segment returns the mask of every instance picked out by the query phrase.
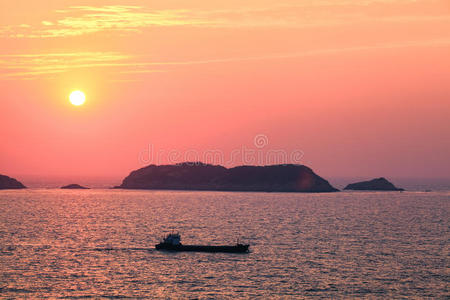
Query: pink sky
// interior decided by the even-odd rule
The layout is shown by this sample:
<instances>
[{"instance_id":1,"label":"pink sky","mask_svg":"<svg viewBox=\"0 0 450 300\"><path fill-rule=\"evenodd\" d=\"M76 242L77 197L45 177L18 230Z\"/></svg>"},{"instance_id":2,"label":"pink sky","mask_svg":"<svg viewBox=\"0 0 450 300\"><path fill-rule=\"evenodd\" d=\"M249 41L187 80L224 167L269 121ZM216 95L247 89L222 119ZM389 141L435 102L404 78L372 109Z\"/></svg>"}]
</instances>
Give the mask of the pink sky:
<instances>
[{"instance_id":1,"label":"pink sky","mask_svg":"<svg viewBox=\"0 0 450 300\"><path fill-rule=\"evenodd\" d=\"M0 138L0 173L12 176L102 176L123 177L132 170L150 163L178 162L213 151L223 153L223 163L229 166L247 162L241 157L230 160L233 155L244 148L264 157L255 163L267 163L267 152L301 153L301 160L292 162L306 164L325 177L409 177L450 178L450 5L448 1L414 0L206 1L106 1L100 0L78 1L22 1L0 2ZM86 104L78 108L70 104L68 97L72 90L83 90L87 98ZM254 146L254 139L258 134L267 137L263 148ZM168 157L168 152L180 154L174 160ZM148 155L149 146L154 150L153 158Z\"/></svg>"}]
</instances>

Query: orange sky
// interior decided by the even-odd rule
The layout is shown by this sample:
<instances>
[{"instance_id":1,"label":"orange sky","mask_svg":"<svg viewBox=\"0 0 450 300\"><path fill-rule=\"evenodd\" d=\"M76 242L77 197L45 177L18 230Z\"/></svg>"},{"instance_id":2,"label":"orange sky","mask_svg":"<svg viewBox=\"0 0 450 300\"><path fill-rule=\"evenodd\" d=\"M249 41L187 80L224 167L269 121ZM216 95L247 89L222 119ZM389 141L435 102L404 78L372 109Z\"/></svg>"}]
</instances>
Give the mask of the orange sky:
<instances>
[{"instance_id":1,"label":"orange sky","mask_svg":"<svg viewBox=\"0 0 450 300\"><path fill-rule=\"evenodd\" d=\"M222 152L226 166L245 162L242 157L231 159L232 154L245 148L257 155L271 151L283 151L288 154L301 153L301 161L325 177L347 176L428 177L450 178L450 1L427 0L194 1L125 1L125 0L0 1L0 173L16 176L126 176L130 170L152 163L178 162L213 150ZM87 103L80 107L73 107L68 101L69 92L80 89L86 93ZM258 134L267 137L263 149L254 146L254 139Z\"/></svg>"}]
</instances>

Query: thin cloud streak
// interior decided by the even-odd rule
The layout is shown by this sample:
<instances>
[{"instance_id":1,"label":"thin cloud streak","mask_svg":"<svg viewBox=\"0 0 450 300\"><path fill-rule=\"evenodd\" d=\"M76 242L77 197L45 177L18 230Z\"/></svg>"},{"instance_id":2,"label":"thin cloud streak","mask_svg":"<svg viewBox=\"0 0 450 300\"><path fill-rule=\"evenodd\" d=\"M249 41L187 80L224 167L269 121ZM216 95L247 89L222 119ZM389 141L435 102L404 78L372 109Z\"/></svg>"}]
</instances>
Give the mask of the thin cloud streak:
<instances>
[{"instance_id":1,"label":"thin cloud streak","mask_svg":"<svg viewBox=\"0 0 450 300\"><path fill-rule=\"evenodd\" d=\"M52 20L48 18L33 26L11 25L0 28L0 36L16 38L50 38L78 36L106 31L115 32L122 34L128 32L140 32L146 28L153 27L162 27L185 26L211 28L302 28L340 26L364 23L445 22L450 22L450 12L435 14L413 14L406 12L399 12L389 16L371 14L370 5L408 5L414 3L424 3L424 0L380 0L346 1L323 1L303 2L293 5L276 5L260 8L251 8L208 10L176 9L155 10L139 6L125 6L121 5L96 7L92 6L74 6L67 9L54 12Z\"/></svg>"},{"instance_id":2,"label":"thin cloud streak","mask_svg":"<svg viewBox=\"0 0 450 300\"><path fill-rule=\"evenodd\" d=\"M118 53L110 52L78 52L74 53L58 53L36 54L10 54L0 55L0 69L4 70L1 76L4 77L11 77L32 76L48 74L61 73L65 72L71 69L93 67L104 67L114 65L114 62L121 61L131 58L130 56Z\"/></svg>"},{"instance_id":3,"label":"thin cloud streak","mask_svg":"<svg viewBox=\"0 0 450 300\"><path fill-rule=\"evenodd\" d=\"M7 55L0 55L0 69L8 70L11 72L4 72L1 76L5 78L12 77L25 77L68 72L75 69L98 68L122 68L116 73L121 75L132 74L140 74L162 72L166 72L170 70L152 69L141 69L147 67L160 67L183 66L237 62L282 59L288 59L302 57L325 55L332 55L341 53L388 49L419 47L446 47L450 46L450 38L444 39L420 41L411 41L399 43L389 43L373 45L365 45L350 47L319 49L298 52L273 54L247 57L237 57L184 61L149 62L142 59L142 56L133 56L123 55L119 53L89 53L33 54Z\"/></svg>"}]
</instances>

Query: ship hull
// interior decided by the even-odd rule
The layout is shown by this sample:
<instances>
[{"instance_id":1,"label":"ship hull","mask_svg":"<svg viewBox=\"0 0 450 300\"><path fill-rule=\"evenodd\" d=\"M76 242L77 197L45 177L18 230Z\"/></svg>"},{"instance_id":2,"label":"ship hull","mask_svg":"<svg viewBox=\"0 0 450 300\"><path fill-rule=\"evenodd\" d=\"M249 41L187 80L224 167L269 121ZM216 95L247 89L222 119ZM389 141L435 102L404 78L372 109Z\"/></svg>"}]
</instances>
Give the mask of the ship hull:
<instances>
[{"instance_id":1,"label":"ship hull","mask_svg":"<svg viewBox=\"0 0 450 300\"><path fill-rule=\"evenodd\" d=\"M155 246L156 250L176 251L181 252L181 251L196 252L206 252L215 253L219 252L226 253L244 253L249 252L249 245L244 245L240 244L233 246L214 246L192 245L175 245L160 243Z\"/></svg>"}]
</instances>

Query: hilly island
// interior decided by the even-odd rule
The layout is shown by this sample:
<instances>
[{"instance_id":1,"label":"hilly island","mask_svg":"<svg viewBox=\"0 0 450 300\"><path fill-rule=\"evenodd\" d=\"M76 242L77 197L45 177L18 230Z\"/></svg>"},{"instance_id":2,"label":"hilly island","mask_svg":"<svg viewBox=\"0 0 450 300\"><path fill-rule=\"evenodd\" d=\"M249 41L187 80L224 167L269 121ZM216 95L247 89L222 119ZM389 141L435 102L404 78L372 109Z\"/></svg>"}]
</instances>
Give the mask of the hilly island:
<instances>
[{"instance_id":1,"label":"hilly island","mask_svg":"<svg viewBox=\"0 0 450 300\"><path fill-rule=\"evenodd\" d=\"M329 184L329 182L316 174L309 168L303 165L295 165L291 164L281 165L257 166L241 166L229 168L218 165L185 162L185 163L170 165L150 165L140 169L131 172L123 181L121 185L115 188L128 189L155 189L188 190L233 191L253 191L276 192L335 192L339 190Z\"/></svg>"},{"instance_id":2,"label":"hilly island","mask_svg":"<svg viewBox=\"0 0 450 300\"><path fill-rule=\"evenodd\" d=\"M5 175L0 174L0 190L3 189L22 189L26 188L23 184L16 179Z\"/></svg>"}]
</instances>

